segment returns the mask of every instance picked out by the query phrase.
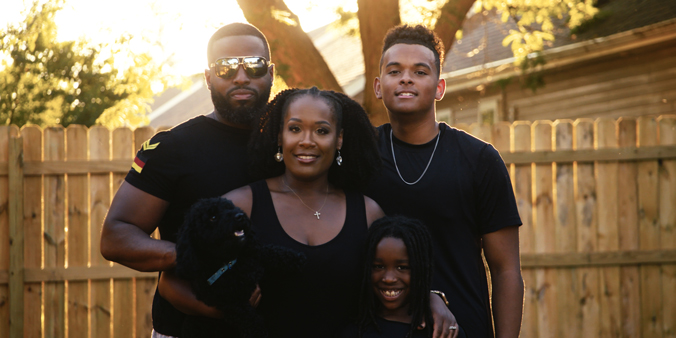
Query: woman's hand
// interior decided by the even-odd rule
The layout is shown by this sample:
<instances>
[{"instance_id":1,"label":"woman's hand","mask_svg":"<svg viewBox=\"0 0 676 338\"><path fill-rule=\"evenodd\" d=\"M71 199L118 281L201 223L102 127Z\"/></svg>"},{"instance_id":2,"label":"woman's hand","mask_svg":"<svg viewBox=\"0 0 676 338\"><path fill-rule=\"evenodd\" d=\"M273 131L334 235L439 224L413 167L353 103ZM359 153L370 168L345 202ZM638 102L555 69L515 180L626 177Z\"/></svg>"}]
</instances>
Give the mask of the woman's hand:
<instances>
[{"instance_id":1,"label":"woman's hand","mask_svg":"<svg viewBox=\"0 0 676 338\"><path fill-rule=\"evenodd\" d=\"M433 338L457 338L459 327L455 317L445 304L441 297L435 294L430 294L431 299L430 302L431 309L434 321Z\"/></svg>"}]
</instances>

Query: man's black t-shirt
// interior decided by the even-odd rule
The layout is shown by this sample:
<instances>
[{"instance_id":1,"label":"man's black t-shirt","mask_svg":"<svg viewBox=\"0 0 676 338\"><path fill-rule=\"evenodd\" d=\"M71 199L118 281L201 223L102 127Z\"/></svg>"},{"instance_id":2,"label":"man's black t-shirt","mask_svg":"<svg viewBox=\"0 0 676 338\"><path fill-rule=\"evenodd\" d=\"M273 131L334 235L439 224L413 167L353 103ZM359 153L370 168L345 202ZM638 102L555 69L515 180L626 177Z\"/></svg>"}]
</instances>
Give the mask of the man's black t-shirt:
<instances>
[{"instance_id":1,"label":"man's black t-shirt","mask_svg":"<svg viewBox=\"0 0 676 338\"><path fill-rule=\"evenodd\" d=\"M247 173L246 145L251 131L230 127L205 116L199 116L183 123L167 131L157 133L141 147L125 180L135 187L170 203L159 225L160 236L164 240L175 242L178 230L182 223L185 212L197 199L220 196L229 191L247 184L251 181ZM163 335L180 336L183 314L174 308L156 292L153 302L153 325L155 330Z\"/></svg>"},{"instance_id":2,"label":"man's black t-shirt","mask_svg":"<svg viewBox=\"0 0 676 338\"><path fill-rule=\"evenodd\" d=\"M447 296L451 310L469 337L493 337L486 275L481 255L482 245L480 236L500 229L521 224L508 172L498 152L490 145L464 132L440 122L440 133L437 148L427 171L417 184L411 185L404 184L397 171L410 184L420 177L428 163L435 147L436 138L424 145L413 145L394 139L393 144L396 160L396 167L393 159L390 140L391 125L387 124L378 128L380 153L383 160L383 171L368 187L365 194L375 200L389 216L397 214L422 220L429 228L434 242L435 268L432 288L443 291Z\"/></svg>"}]
</instances>

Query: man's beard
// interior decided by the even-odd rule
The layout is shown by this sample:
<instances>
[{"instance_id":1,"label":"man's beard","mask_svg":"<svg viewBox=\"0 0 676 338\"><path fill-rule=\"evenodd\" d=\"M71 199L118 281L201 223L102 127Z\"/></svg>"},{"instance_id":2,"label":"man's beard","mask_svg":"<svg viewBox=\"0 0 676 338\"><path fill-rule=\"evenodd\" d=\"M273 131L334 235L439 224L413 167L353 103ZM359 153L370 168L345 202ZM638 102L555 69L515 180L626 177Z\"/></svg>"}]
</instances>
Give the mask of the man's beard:
<instances>
[{"instance_id":1,"label":"man's beard","mask_svg":"<svg viewBox=\"0 0 676 338\"><path fill-rule=\"evenodd\" d=\"M246 89L256 93L256 99L252 105L247 105L235 107L230 103L226 97L216 90L211 90L211 97L217 114L222 118L229 122L235 124L251 126L253 121L258 118L267 105L270 96L271 88L266 88L260 93L253 88L247 87ZM235 87L228 92L238 89L242 89L239 87Z\"/></svg>"}]
</instances>

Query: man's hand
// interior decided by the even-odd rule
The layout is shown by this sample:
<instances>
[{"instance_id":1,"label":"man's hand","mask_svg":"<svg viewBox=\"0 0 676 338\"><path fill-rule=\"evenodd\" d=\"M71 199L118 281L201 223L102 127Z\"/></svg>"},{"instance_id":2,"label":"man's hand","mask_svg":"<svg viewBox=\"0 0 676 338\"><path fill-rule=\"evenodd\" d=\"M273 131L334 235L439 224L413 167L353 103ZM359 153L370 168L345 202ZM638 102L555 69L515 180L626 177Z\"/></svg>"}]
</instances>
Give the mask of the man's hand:
<instances>
[{"instance_id":1,"label":"man's hand","mask_svg":"<svg viewBox=\"0 0 676 338\"><path fill-rule=\"evenodd\" d=\"M256 284L256 288L253 292L251 296L249 301L251 306L255 308L257 307L260 302L261 298L261 290L258 284Z\"/></svg>"}]
</instances>

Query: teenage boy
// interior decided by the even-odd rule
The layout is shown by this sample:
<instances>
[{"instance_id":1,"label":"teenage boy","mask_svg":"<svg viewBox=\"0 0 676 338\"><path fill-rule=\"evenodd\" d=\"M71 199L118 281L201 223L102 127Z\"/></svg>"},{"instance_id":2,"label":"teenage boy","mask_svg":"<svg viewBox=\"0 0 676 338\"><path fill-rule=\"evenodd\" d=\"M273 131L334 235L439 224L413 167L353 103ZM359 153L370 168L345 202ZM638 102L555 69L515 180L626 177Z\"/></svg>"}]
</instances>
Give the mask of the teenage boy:
<instances>
[{"instance_id":1,"label":"teenage boy","mask_svg":"<svg viewBox=\"0 0 676 338\"><path fill-rule=\"evenodd\" d=\"M274 66L270 61L270 53L267 38L256 28L248 24L234 23L221 28L212 35L207 48L208 67L205 71L205 77L215 109L209 115L197 117L152 137L138 152L131 169L114 197L104 224L101 236L101 252L105 258L140 271L164 271L174 267L176 255L175 242L178 229L182 223L185 211L200 198L220 196L229 191L250 183L247 168L246 148L252 121L267 104L273 80ZM153 303L153 337L179 337L184 316L156 292ZM159 226L161 240L152 239L149 235ZM252 303L258 298L259 292L252 295Z\"/></svg>"},{"instance_id":2,"label":"teenage boy","mask_svg":"<svg viewBox=\"0 0 676 338\"><path fill-rule=\"evenodd\" d=\"M463 132L435 120L435 104L445 94L445 81L439 77L444 53L443 44L433 32L423 26L404 26L392 28L385 37L380 64L380 76L374 80L375 95L385 103L391 123L379 127L379 144L383 165L383 172L369 187L366 194L378 202L388 215L399 214L421 220L428 226L434 240L435 266L433 288L443 291L447 297L452 312L469 337L494 337L493 324L496 337L518 337L522 315L523 299L523 282L520 271L518 227L521 223L507 169L499 154L491 145ZM490 270L492 290L492 314L489 299L486 275L481 255L482 249Z\"/></svg>"}]
</instances>

